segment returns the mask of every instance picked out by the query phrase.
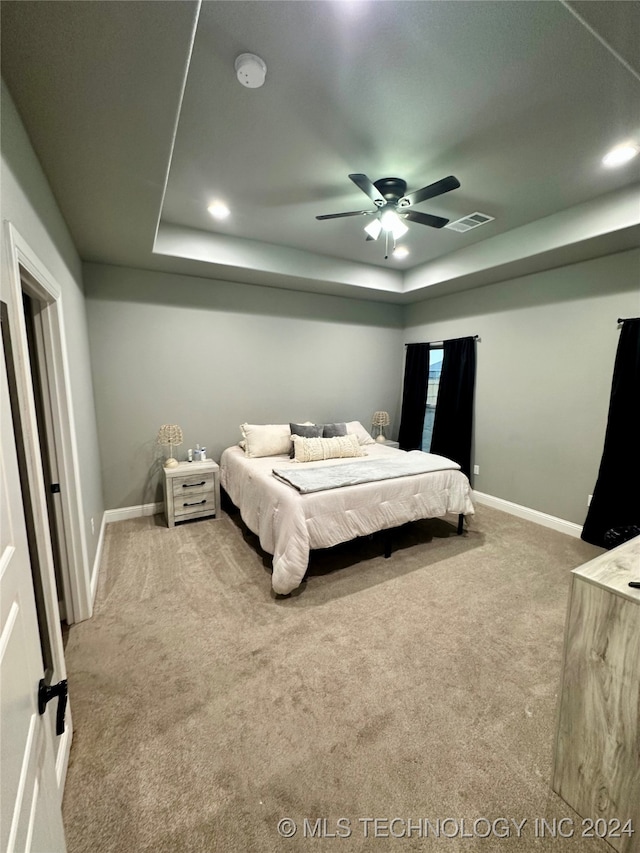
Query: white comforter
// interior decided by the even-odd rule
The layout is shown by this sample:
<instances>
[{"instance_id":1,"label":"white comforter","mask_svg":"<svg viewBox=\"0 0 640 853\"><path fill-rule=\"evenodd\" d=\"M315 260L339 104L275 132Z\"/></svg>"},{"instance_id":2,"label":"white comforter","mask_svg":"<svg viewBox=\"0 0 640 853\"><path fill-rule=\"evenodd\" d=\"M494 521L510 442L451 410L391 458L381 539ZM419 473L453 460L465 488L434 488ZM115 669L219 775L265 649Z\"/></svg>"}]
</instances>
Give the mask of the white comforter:
<instances>
[{"instance_id":1,"label":"white comforter","mask_svg":"<svg viewBox=\"0 0 640 853\"><path fill-rule=\"evenodd\" d=\"M301 464L292 461L285 455L248 459L241 447L233 446L223 452L220 464L221 484L240 511L243 522L258 536L262 548L273 556L272 587L276 593L287 594L300 585L307 569L310 550L329 547L362 536L424 518L441 517L449 513L470 515L474 512L469 481L453 461L449 469L303 494L273 476L273 469L300 468ZM404 451L376 444L364 446L368 455L362 458L389 457ZM305 468L356 462L350 457L303 464Z\"/></svg>"}]
</instances>

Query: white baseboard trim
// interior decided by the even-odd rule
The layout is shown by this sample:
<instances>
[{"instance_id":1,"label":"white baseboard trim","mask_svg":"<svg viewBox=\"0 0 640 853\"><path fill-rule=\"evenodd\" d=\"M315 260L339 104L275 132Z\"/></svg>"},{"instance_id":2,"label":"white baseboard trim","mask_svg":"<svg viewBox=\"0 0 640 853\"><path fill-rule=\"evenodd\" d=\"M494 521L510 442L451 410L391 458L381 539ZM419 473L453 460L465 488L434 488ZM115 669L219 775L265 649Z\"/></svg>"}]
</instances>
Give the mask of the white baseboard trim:
<instances>
[{"instance_id":1,"label":"white baseboard trim","mask_svg":"<svg viewBox=\"0 0 640 853\"><path fill-rule=\"evenodd\" d=\"M163 511L164 507L163 502L158 502L122 508L116 509L106 510L104 514L105 523L108 523L125 520L152 515Z\"/></svg>"},{"instance_id":2,"label":"white baseboard trim","mask_svg":"<svg viewBox=\"0 0 640 853\"><path fill-rule=\"evenodd\" d=\"M163 511L164 506L162 502L159 502L130 507L108 510L104 511L101 523L97 548L92 569L90 588L92 607L94 606L97 591L100 565L101 561L106 524L113 522L155 514Z\"/></svg>"},{"instance_id":3,"label":"white baseboard trim","mask_svg":"<svg viewBox=\"0 0 640 853\"><path fill-rule=\"evenodd\" d=\"M94 561L92 569L90 589L92 608L95 602L97 591L99 572L102 554L106 521L106 512L104 512L102 517L97 547Z\"/></svg>"},{"instance_id":4,"label":"white baseboard trim","mask_svg":"<svg viewBox=\"0 0 640 853\"><path fill-rule=\"evenodd\" d=\"M65 717L65 730L60 738L55 765L57 786L61 804L63 797L67 774L70 753L73 724L69 704L67 707Z\"/></svg>"},{"instance_id":5,"label":"white baseboard trim","mask_svg":"<svg viewBox=\"0 0 640 853\"><path fill-rule=\"evenodd\" d=\"M473 499L479 503L499 510L569 535L575 538L581 538L582 526L512 502L479 492L473 491Z\"/></svg>"}]
</instances>

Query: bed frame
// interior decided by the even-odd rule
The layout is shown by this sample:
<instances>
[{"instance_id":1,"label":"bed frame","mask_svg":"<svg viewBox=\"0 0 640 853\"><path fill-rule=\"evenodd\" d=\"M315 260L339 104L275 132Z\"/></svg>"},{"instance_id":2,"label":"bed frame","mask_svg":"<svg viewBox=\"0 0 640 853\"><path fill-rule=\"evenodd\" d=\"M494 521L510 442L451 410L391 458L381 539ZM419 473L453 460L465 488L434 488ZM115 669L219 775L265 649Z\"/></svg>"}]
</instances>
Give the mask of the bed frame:
<instances>
[{"instance_id":1,"label":"bed frame","mask_svg":"<svg viewBox=\"0 0 640 853\"><path fill-rule=\"evenodd\" d=\"M390 558L393 548L393 528L388 530L384 531L384 554L385 558ZM458 516L457 533L458 537L463 534L464 524L464 514L460 513Z\"/></svg>"}]
</instances>

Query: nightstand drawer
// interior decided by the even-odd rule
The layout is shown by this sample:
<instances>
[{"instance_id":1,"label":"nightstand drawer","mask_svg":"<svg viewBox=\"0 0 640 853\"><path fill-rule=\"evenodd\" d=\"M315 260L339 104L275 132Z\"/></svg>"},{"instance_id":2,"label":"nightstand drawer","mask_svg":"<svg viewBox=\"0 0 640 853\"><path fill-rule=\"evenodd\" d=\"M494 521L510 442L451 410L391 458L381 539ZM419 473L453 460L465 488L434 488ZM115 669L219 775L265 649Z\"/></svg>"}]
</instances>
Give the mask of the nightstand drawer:
<instances>
[{"instance_id":1,"label":"nightstand drawer","mask_svg":"<svg viewBox=\"0 0 640 853\"><path fill-rule=\"evenodd\" d=\"M193 517L202 513L215 513L216 509L215 499L212 488L208 494L185 495L181 495L174 498L174 515L177 520L186 515Z\"/></svg>"},{"instance_id":2,"label":"nightstand drawer","mask_svg":"<svg viewBox=\"0 0 640 853\"><path fill-rule=\"evenodd\" d=\"M194 472L194 475L183 477L174 477L172 480L172 490L176 503L186 500L195 499L194 495L203 495L207 492L212 492L214 488L214 477L213 472Z\"/></svg>"}]
</instances>

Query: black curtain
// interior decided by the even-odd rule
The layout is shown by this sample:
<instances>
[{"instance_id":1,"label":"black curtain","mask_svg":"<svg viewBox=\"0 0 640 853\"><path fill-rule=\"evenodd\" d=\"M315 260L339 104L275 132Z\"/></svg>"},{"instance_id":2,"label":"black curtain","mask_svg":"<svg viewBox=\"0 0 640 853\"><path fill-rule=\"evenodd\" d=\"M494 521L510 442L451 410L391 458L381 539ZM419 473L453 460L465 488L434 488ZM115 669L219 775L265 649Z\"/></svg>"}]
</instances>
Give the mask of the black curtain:
<instances>
[{"instance_id":1,"label":"black curtain","mask_svg":"<svg viewBox=\"0 0 640 853\"><path fill-rule=\"evenodd\" d=\"M443 362L438 393L430 452L447 457L460 464L462 472L469 477L470 471L475 373L475 337L443 341Z\"/></svg>"},{"instance_id":2,"label":"black curtain","mask_svg":"<svg viewBox=\"0 0 640 853\"><path fill-rule=\"evenodd\" d=\"M429 353L430 347L428 343L407 344L401 415L398 439L400 448L404 450L421 449L427 395L429 364Z\"/></svg>"},{"instance_id":3,"label":"black curtain","mask_svg":"<svg viewBox=\"0 0 640 853\"><path fill-rule=\"evenodd\" d=\"M582 534L582 540L608 549L640 533L640 319L623 320L615 362L607 425L603 453L598 476Z\"/></svg>"}]
</instances>

